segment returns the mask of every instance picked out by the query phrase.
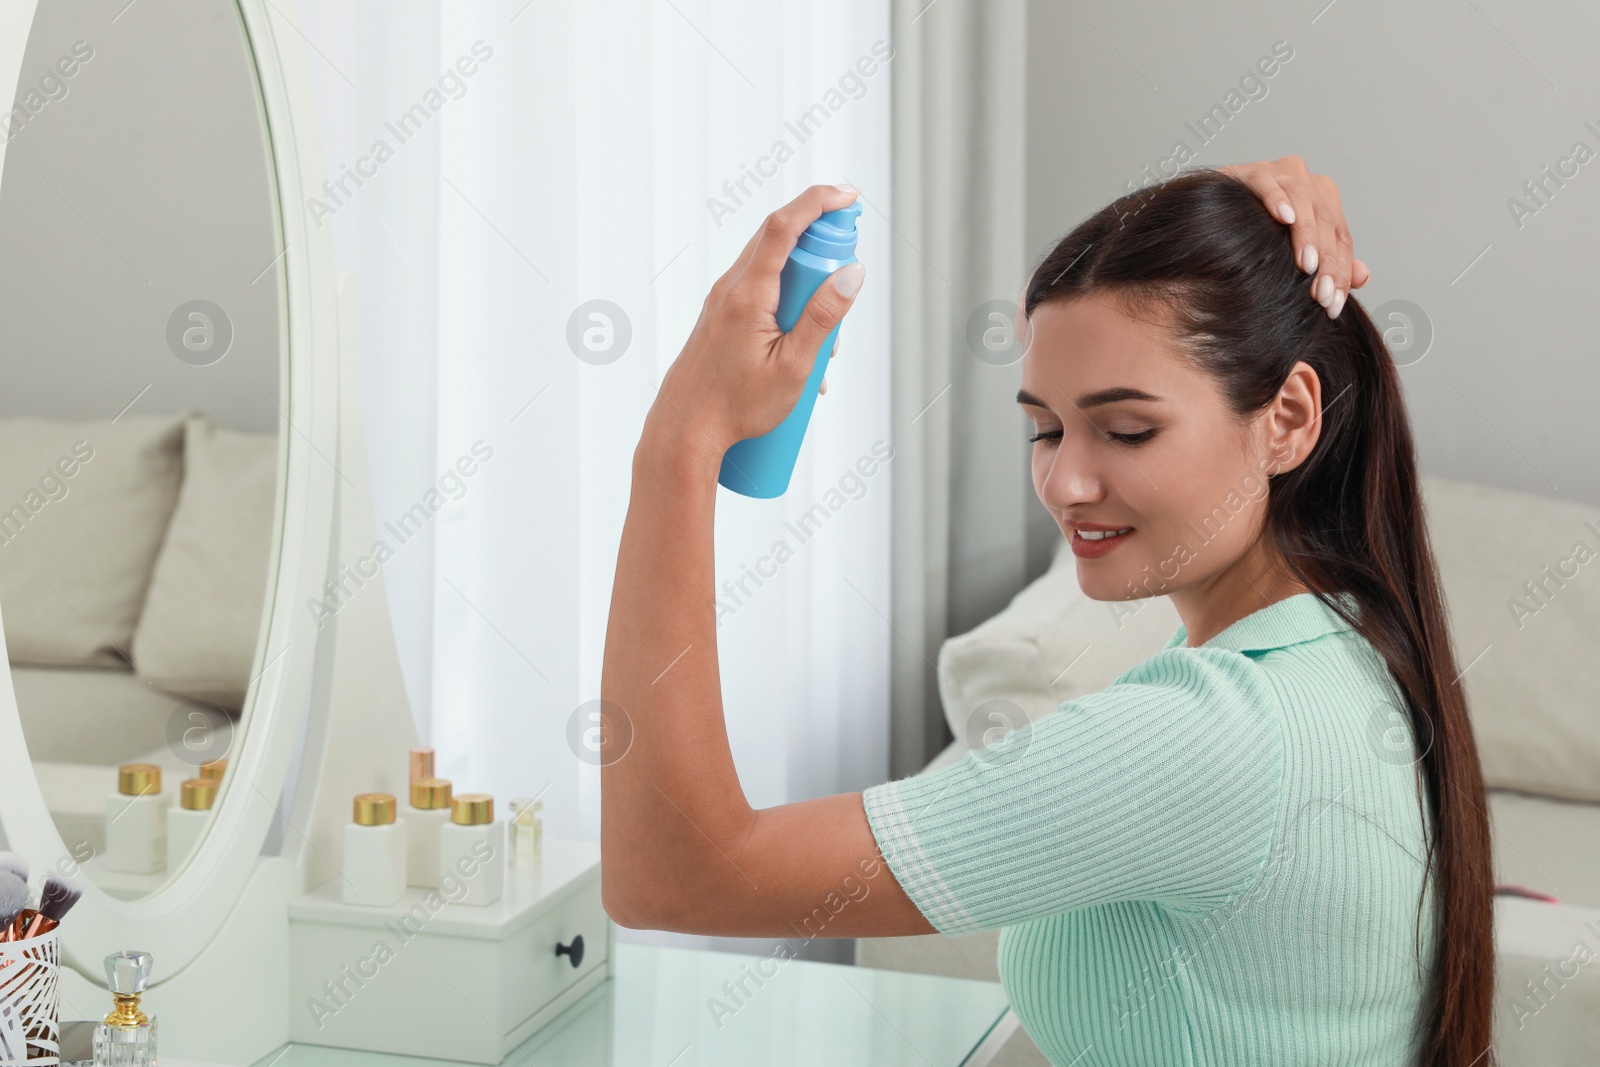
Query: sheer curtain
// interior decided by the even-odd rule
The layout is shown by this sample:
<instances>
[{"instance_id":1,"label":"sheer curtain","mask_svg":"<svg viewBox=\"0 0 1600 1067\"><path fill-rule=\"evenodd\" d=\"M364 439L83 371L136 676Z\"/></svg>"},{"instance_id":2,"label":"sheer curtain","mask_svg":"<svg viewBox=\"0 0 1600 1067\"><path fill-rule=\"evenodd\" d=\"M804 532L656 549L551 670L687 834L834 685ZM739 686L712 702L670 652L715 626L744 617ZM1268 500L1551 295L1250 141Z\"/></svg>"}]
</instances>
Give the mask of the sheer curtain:
<instances>
[{"instance_id":1,"label":"sheer curtain","mask_svg":"<svg viewBox=\"0 0 1600 1067\"><path fill-rule=\"evenodd\" d=\"M747 794L757 807L863 787L888 777L890 643L890 520L895 459L890 424L890 84L894 62L887 0L749 5L730 0L423 2L400 8L376 3L300 4L296 18L313 58L330 178L326 213L342 268L359 272L364 286L362 363L377 522L395 552L384 569L413 712L457 789L542 797L549 835L597 839L600 775L581 739L599 684L611 583L639 430L662 376L691 330L706 292L766 215L811 183L849 181L864 190L859 257L869 268L787 495L767 502L720 494L717 537L719 649L730 738ZM754 943L664 936L658 939L760 950ZM837 958L848 946L817 941L804 954Z\"/></svg>"}]
</instances>

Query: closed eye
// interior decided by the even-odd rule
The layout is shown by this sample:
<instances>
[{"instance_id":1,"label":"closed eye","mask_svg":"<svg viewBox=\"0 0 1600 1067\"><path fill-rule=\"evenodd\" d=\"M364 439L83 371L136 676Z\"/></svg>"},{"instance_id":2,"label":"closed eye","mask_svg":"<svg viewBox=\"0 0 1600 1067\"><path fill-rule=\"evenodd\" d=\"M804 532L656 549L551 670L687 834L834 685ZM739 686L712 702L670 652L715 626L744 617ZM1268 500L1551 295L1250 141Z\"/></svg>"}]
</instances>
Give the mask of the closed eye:
<instances>
[{"instance_id":1,"label":"closed eye","mask_svg":"<svg viewBox=\"0 0 1600 1067\"><path fill-rule=\"evenodd\" d=\"M1152 428L1133 434L1109 433L1105 435L1110 441L1127 445L1135 445L1143 443L1151 439L1158 432ZM1027 439L1030 443L1046 440L1057 440L1061 437L1062 431L1056 430L1032 434Z\"/></svg>"}]
</instances>

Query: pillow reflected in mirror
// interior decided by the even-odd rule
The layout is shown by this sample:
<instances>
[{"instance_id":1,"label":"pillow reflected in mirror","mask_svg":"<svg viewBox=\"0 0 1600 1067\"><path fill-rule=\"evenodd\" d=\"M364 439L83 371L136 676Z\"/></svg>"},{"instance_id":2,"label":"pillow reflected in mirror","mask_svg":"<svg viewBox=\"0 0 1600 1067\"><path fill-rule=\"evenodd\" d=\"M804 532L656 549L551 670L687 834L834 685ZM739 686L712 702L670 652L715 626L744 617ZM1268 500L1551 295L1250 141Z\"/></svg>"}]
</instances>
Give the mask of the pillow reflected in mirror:
<instances>
[{"instance_id":1,"label":"pillow reflected in mirror","mask_svg":"<svg viewBox=\"0 0 1600 1067\"><path fill-rule=\"evenodd\" d=\"M124 667L151 573L177 497L182 473L182 417L127 415L112 422L69 422L26 417L0 418L0 607L9 657L13 664L77 667Z\"/></svg>"},{"instance_id":2,"label":"pillow reflected in mirror","mask_svg":"<svg viewBox=\"0 0 1600 1067\"><path fill-rule=\"evenodd\" d=\"M238 432L221 426L201 415L189 418L184 425L184 475L175 510L159 552L132 643L132 663L145 679L171 693L237 712L242 707L261 628L274 530L278 452L276 435Z\"/></svg>"}]
</instances>

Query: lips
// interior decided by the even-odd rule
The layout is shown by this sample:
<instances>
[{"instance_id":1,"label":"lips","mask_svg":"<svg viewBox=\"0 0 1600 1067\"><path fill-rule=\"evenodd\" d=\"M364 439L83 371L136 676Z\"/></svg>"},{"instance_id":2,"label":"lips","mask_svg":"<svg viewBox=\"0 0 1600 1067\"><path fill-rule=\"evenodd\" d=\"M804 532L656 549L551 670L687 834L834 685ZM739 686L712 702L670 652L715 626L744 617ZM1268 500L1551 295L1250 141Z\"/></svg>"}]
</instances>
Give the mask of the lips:
<instances>
[{"instance_id":1,"label":"lips","mask_svg":"<svg viewBox=\"0 0 1600 1067\"><path fill-rule=\"evenodd\" d=\"M1099 558L1112 551L1135 534L1135 529L1131 527L1114 527L1104 524L1085 524L1073 524L1070 545L1074 554L1079 558L1092 559Z\"/></svg>"}]
</instances>

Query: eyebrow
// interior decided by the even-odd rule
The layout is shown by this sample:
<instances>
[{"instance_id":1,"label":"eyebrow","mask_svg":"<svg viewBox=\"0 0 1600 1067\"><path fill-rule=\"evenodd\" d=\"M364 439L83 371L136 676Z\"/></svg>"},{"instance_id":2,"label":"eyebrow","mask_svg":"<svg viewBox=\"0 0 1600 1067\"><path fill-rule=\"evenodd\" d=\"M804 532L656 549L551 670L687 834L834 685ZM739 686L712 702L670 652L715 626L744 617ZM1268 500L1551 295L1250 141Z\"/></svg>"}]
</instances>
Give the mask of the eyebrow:
<instances>
[{"instance_id":1,"label":"eyebrow","mask_svg":"<svg viewBox=\"0 0 1600 1067\"><path fill-rule=\"evenodd\" d=\"M1132 387L1120 386L1085 394L1079 397L1075 405L1078 409L1086 409L1126 400L1138 400L1160 402L1162 398ZM1049 405L1024 389L1015 394L1018 404L1024 404L1050 410Z\"/></svg>"}]
</instances>

